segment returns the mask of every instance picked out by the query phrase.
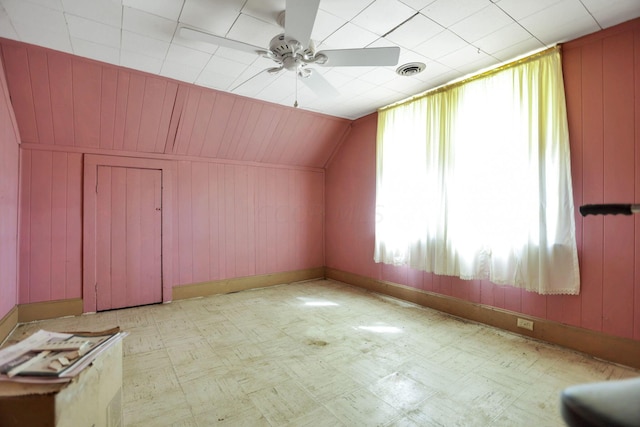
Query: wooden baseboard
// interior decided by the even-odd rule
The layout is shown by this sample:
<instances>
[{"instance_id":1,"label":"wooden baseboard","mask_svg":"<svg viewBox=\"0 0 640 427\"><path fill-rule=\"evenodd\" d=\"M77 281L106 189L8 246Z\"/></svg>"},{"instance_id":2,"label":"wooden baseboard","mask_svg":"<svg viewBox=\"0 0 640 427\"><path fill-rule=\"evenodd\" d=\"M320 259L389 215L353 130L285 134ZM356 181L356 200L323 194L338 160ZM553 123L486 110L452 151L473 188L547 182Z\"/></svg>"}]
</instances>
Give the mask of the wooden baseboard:
<instances>
[{"instance_id":1,"label":"wooden baseboard","mask_svg":"<svg viewBox=\"0 0 640 427\"><path fill-rule=\"evenodd\" d=\"M459 317L485 324L574 350L605 360L635 368L640 370L640 341L605 334L595 331L559 323L506 310L467 301L390 282L382 281L326 267L326 278L335 280L356 286L411 302ZM533 332L516 326L518 318L533 321L534 325Z\"/></svg>"},{"instance_id":2,"label":"wooden baseboard","mask_svg":"<svg viewBox=\"0 0 640 427\"><path fill-rule=\"evenodd\" d=\"M50 301L25 304L18 305L18 322L22 323L40 320L50 319L75 315L81 315L83 312L83 300L79 298L73 299Z\"/></svg>"},{"instance_id":3,"label":"wooden baseboard","mask_svg":"<svg viewBox=\"0 0 640 427\"><path fill-rule=\"evenodd\" d=\"M0 343L4 341L9 335L13 331L14 327L18 324L18 306L14 306L0 321Z\"/></svg>"},{"instance_id":4,"label":"wooden baseboard","mask_svg":"<svg viewBox=\"0 0 640 427\"><path fill-rule=\"evenodd\" d=\"M325 278L324 267L262 275L226 279L206 282L179 286L173 288L172 300L177 300L197 297L235 292L239 291L295 282L314 279Z\"/></svg>"}]
</instances>

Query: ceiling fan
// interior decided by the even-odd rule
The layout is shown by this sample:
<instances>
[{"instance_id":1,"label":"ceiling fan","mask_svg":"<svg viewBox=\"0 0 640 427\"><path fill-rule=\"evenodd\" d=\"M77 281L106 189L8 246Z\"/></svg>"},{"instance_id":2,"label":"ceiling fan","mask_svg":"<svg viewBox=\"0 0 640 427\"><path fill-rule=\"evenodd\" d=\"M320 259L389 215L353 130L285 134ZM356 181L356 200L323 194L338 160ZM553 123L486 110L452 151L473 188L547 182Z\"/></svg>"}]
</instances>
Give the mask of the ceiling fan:
<instances>
[{"instance_id":1,"label":"ceiling fan","mask_svg":"<svg viewBox=\"0 0 640 427\"><path fill-rule=\"evenodd\" d=\"M398 64L400 47L390 47L342 49L315 51L315 46L310 37L319 6L320 0L286 0L286 10L280 14L278 21L284 28L284 33L277 35L271 40L267 49L209 33L193 28L181 25L179 29L180 36L187 38L259 55L274 61L276 66L263 70L259 74L265 71L274 74L284 70L295 72L301 79L313 92L320 96L337 95L337 91L319 72L315 72L308 66L313 65L329 67L352 66L389 66ZM254 76L234 88L235 89L255 77ZM297 107L297 98L293 106Z\"/></svg>"}]
</instances>

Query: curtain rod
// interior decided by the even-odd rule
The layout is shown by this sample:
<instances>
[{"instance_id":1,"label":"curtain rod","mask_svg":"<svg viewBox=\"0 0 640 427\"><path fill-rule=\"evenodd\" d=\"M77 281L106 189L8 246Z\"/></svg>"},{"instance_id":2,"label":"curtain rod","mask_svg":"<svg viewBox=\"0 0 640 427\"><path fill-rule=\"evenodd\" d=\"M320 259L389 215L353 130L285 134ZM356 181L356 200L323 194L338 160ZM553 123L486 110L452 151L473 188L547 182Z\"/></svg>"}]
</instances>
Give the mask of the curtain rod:
<instances>
[{"instance_id":1,"label":"curtain rod","mask_svg":"<svg viewBox=\"0 0 640 427\"><path fill-rule=\"evenodd\" d=\"M522 58L517 59L502 65L468 77L461 80L457 81L434 88L408 98L380 108L377 110L379 112L415 101L426 96L448 90L478 79L485 77L539 58L559 50L561 50L561 45L556 45L552 47L545 49Z\"/></svg>"}]
</instances>

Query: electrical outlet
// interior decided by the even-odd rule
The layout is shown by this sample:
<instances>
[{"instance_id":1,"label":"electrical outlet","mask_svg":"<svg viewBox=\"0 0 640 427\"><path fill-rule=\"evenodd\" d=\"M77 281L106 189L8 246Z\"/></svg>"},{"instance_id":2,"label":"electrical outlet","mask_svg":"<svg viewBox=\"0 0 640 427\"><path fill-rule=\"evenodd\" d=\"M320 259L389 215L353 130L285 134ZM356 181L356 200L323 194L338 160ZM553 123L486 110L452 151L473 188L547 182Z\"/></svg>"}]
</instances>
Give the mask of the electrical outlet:
<instances>
[{"instance_id":1,"label":"electrical outlet","mask_svg":"<svg viewBox=\"0 0 640 427\"><path fill-rule=\"evenodd\" d=\"M531 331L533 331L534 323L533 321L520 318L517 318L517 327L530 330Z\"/></svg>"}]
</instances>

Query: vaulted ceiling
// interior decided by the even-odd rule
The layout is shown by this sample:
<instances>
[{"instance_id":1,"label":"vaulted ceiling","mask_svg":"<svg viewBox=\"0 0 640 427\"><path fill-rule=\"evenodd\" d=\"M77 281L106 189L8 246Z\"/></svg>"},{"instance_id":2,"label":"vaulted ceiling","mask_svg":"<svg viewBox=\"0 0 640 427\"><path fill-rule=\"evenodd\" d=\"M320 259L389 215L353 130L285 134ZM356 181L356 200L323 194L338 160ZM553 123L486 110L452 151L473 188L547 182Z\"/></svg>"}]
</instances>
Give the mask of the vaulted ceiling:
<instances>
[{"instance_id":1,"label":"vaulted ceiling","mask_svg":"<svg viewBox=\"0 0 640 427\"><path fill-rule=\"evenodd\" d=\"M283 31L277 22L278 14L285 9L285 0L0 0L0 37L21 41L202 86L291 107L297 97L301 109L352 119L368 114L383 106L487 67L493 66L529 52L578 37L640 16L640 0L321 0L312 35L318 49L329 49L400 46L400 63L421 62L427 64L424 72L409 76L397 76L395 66L320 68L316 69L339 91L338 97L318 96L303 85L297 86L293 73L268 74L259 72L274 65L270 60L251 54L182 38L177 30L180 23L221 36L266 48L271 38ZM199 99L214 111L219 100L229 98L217 94L216 101ZM268 116L259 116L260 121L271 122ZM282 132L295 124L286 124Z\"/></svg>"},{"instance_id":2,"label":"vaulted ceiling","mask_svg":"<svg viewBox=\"0 0 640 427\"><path fill-rule=\"evenodd\" d=\"M22 145L82 152L110 152L121 155L131 153L142 154L148 157L170 157L185 159L214 159L236 162L318 168L323 168L351 128L350 120L252 99L123 68L23 43L0 39L0 52Z\"/></svg>"}]
</instances>

